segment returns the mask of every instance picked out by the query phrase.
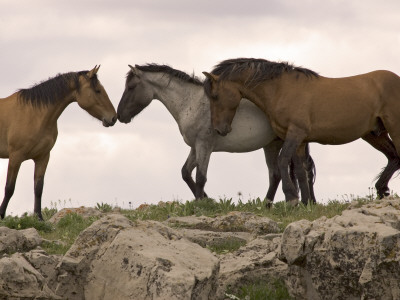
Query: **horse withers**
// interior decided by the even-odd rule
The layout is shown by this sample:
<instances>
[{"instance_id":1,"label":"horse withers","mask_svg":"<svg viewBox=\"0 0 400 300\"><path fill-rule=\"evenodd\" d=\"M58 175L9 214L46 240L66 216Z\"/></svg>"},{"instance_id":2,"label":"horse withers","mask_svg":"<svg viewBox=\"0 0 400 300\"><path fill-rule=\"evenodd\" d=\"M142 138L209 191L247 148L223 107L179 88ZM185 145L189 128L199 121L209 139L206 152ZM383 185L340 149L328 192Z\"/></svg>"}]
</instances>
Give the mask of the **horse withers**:
<instances>
[{"instance_id":1,"label":"horse withers","mask_svg":"<svg viewBox=\"0 0 400 300\"><path fill-rule=\"evenodd\" d=\"M180 131L186 144L190 146L190 152L185 163L182 168L182 177L197 199L207 196L204 189L207 178L207 173L211 152L249 152L263 148L269 172L269 187L266 198L272 202L281 179L277 162L277 158L283 143L273 131L266 116L253 104L245 99L241 102L232 125L232 133L225 137L220 136L212 129L210 108L209 101L204 92L203 82L197 78L179 70L174 69L166 65L149 64L140 66L131 66L126 78L125 89L117 109L119 122L127 123L149 105L154 98L162 102L177 122ZM307 161L307 167L313 171L314 165L310 155ZM194 181L191 174L196 167L196 180ZM313 179L310 175L310 190L312 190Z\"/></svg>"},{"instance_id":2,"label":"horse withers","mask_svg":"<svg viewBox=\"0 0 400 300\"><path fill-rule=\"evenodd\" d=\"M387 157L388 163L375 185L380 198L389 194L388 182L396 170L400 169L400 77L390 71L376 71L365 74L343 78L326 78L308 69L297 67L284 62L277 63L262 59L240 58L222 61L210 73L204 72L207 78L205 85L206 92L211 98L210 103L213 127L219 134L226 135L231 129L231 124L243 96L256 104L270 119L272 128L279 137L285 140L279 159L283 189L287 201L295 200L298 196L288 174L288 165L291 159L297 160L300 165L304 161L305 144L311 142L334 145L343 144L362 138ZM302 197L310 197L307 185L299 181Z\"/></svg>"},{"instance_id":3,"label":"horse withers","mask_svg":"<svg viewBox=\"0 0 400 300\"><path fill-rule=\"evenodd\" d=\"M66 107L71 103L75 102L92 116L100 120L105 127L113 126L117 119L116 112L104 88L97 77L98 68L97 66L90 71L72 72L58 75L31 88L20 90L6 98L0 99L0 157L9 159L4 199L0 207L0 217L4 218L8 204L14 192L16 180L21 163L26 160L32 159L35 163L34 176L34 212L42 221L41 206L41 200L45 173L49 159L50 152L57 140L57 120Z\"/></svg>"}]
</instances>

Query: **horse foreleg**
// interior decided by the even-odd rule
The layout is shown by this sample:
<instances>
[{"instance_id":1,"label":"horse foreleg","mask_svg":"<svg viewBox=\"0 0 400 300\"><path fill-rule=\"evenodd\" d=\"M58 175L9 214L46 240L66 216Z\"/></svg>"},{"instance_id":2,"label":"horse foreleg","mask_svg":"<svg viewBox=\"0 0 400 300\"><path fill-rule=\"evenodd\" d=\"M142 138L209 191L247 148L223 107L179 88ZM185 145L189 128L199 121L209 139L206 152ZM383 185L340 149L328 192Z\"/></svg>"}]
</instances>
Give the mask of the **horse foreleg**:
<instances>
[{"instance_id":1,"label":"horse foreleg","mask_svg":"<svg viewBox=\"0 0 400 300\"><path fill-rule=\"evenodd\" d=\"M306 164L305 148L306 144L301 144L298 148L295 154L293 155L294 171L300 187L301 195L301 200L304 205L307 205L309 200L311 200L311 196L309 186L308 174L305 168Z\"/></svg>"},{"instance_id":2,"label":"horse foreleg","mask_svg":"<svg viewBox=\"0 0 400 300\"><path fill-rule=\"evenodd\" d=\"M388 161L387 165L382 172L378 175L379 179L377 181L375 185L379 198L382 198L386 196L390 195L390 191L388 187L388 183L391 178L396 171L400 168L400 158L398 155L394 144L390 138L387 132L385 132L378 135L373 134L375 133L371 133L363 137L362 138L376 149L381 152L387 157Z\"/></svg>"},{"instance_id":3,"label":"horse foreleg","mask_svg":"<svg viewBox=\"0 0 400 300\"><path fill-rule=\"evenodd\" d=\"M204 190L204 187L206 183L207 179L207 174L208 166L212 150L203 143L199 143L201 144L196 145L196 159L197 163L196 172L196 191L195 195L196 199L200 199L206 197L208 197Z\"/></svg>"},{"instance_id":4,"label":"horse foreleg","mask_svg":"<svg viewBox=\"0 0 400 300\"><path fill-rule=\"evenodd\" d=\"M34 189L35 199L34 208L34 212L40 220L44 220L43 219L41 211L41 203L44 181L44 177L48 163L49 159L49 152L48 154L44 156L39 159L34 160L35 164L34 179Z\"/></svg>"},{"instance_id":5,"label":"horse foreleg","mask_svg":"<svg viewBox=\"0 0 400 300\"><path fill-rule=\"evenodd\" d=\"M277 139L267 145L263 148L268 169L269 175L269 186L268 191L266 195L267 206L269 207L272 203L274 199L277 189L281 180L281 176L278 164L279 153L282 148L283 140Z\"/></svg>"},{"instance_id":6,"label":"horse foreleg","mask_svg":"<svg viewBox=\"0 0 400 300\"><path fill-rule=\"evenodd\" d=\"M16 180L21 164L23 160L21 159L16 155L10 155L8 166L7 179L6 178L5 192L4 196L3 201L0 207L0 217L3 219L5 216L6 210L9 202L11 198L14 193Z\"/></svg>"},{"instance_id":7,"label":"horse foreleg","mask_svg":"<svg viewBox=\"0 0 400 300\"><path fill-rule=\"evenodd\" d=\"M196 152L194 148L191 148L189 155L186 161L181 170L182 177L183 179L187 184L191 190L194 196L196 197L196 185L191 175L193 170L196 166Z\"/></svg>"},{"instance_id":8,"label":"horse foreleg","mask_svg":"<svg viewBox=\"0 0 400 300\"><path fill-rule=\"evenodd\" d=\"M287 132L286 138L279 156L278 159L278 163L282 179L282 189L285 195L286 201L295 206L298 202L298 196L296 188L290 176L289 171L289 165L292 159L292 158L296 158L296 152L301 143L304 138L304 134L297 132L293 130L292 132Z\"/></svg>"}]
</instances>

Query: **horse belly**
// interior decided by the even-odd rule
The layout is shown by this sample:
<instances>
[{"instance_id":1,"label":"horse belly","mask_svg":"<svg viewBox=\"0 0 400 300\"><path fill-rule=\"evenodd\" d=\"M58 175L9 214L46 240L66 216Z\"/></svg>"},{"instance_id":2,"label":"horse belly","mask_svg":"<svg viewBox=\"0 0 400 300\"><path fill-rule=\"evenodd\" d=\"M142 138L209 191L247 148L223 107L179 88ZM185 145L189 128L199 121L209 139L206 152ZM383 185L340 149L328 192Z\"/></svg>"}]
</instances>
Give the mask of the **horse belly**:
<instances>
[{"instance_id":1,"label":"horse belly","mask_svg":"<svg viewBox=\"0 0 400 300\"><path fill-rule=\"evenodd\" d=\"M232 131L224 137L217 135L214 151L237 152L248 152L257 150L264 147L277 137L271 127L270 123L264 113L252 103L243 98L238 108L232 123Z\"/></svg>"},{"instance_id":2,"label":"horse belly","mask_svg":"<svg viewBox=\"0 0 400 300\"><path fill-rule=\"evenodd\" d=\"M365 135L374 129L376 121L371 118L357 119L359 118L352 118L340 119L340 118L333 124L328 124L321 120L320 123L315 125L313 129L310 133L307 139L308 142L317 142L321 144L339 145L349 143L354 141Z\"/></svg>"}]
</instances>

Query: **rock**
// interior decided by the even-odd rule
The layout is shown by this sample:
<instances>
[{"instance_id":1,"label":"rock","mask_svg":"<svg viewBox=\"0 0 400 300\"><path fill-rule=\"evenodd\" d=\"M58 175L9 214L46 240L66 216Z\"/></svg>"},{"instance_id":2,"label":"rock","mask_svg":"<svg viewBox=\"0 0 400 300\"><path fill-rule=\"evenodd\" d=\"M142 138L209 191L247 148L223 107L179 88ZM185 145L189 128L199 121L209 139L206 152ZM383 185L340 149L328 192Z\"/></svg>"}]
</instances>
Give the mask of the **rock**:
<instances>
[{"instance_id":1,"label":"rock","mask_svg":"<svg viewBox=\"0 0 400 300\"><path fill-rule=\"evenodd\" d=\"M277 233L280 232L278 224L274 221L266 217L261 217L249 212L242 212L234 211L225 215L214 218L206 217L203 216L199 217L194 216L170 218L165 223L170 226L205 230L223 232L248 232L257 235L273 233Z\"/></svg>"},{"instance_id":2,"label":"rock","mask_svg":"<svg viewBox=\"0 0 400 300\"><path fill-rule=\"evenodd\" d=\"M245 284L253 282L268 281L272 278L277 279L285 278L287 273L287 265L279 260L276 252L281 240L280 236L277 236L271 239L257 238L250 242L245 246L234 252L220 256L220 269L218 281L217 299L223 299L224 295L227 290L237 292L237 288Z\"/></svg>"},{"instance_id":3,"label":"rock","mask_svg":"<svg viewBox=\"0 0 400 300\"><path fill-rule=\"evenodd\" d=\"M83 217L83 218L96 217L100 217L106 215L100 211L99 210L92 207L84 207L82 206L78 208L64 208L59 211L52 216L49 220L50 223L55 224L59 222L59 220L66 216L66 215L75 213Z\"/></svg>"},{"instance_id":4,"label":"rock","mask_svg":"<svg viewBox=\"0 0 400 300\"><path fill-rule=\"evenodd\" d=\"M283 234L280 252L280 258L289 263L289 274L286 282L292 294L297 299L348 299L400 299L400 232L398 227L400 220L400 199L395 200L384 200L376 202L357 208L353 207L340 215L330 219L322 218L312 222L302 220L289 225Z\"/></svg>"},{"instance_id":5,"label":"rock","mask_svg":"<svg viewBox=\"0 0 400 300\"><path fill-rule=\"evenodd\" d=\"M120 215L108 215L94 223L81 234L58 266L58 285L55 292L69 299L192 299L209 299L214 297L216 289L216 279L219 268L219 260L207 250L187 240L174 230L158 222L149 221L132 223L126 218Z\"/></svg>"},{"instance_id":6,"label":"rock","mask_svg":"<svg viewBox=\"0 0 400 300\"><path fill-rule=\"evenodd\" d=\"M4 253L11 253L19 251L28 251L35 248L41 244L43 240L39 235L36 229L32 228L21 230L12 229L5 227L0 227L0 255Z\"/></svg>"},{"instance_id":7,"label":"rock","mask_svg":"<svg viewBox=\"0 0 400 300\"><path fill-rule=\"evenodd\" d=\"M45 277L29 263L21 253L16 253L11 256L12 257L4 256L0 259L0 299L41 299L45 300L50 299L63 299L56 295L48 286Z\"/></svg>"}]
</instances>

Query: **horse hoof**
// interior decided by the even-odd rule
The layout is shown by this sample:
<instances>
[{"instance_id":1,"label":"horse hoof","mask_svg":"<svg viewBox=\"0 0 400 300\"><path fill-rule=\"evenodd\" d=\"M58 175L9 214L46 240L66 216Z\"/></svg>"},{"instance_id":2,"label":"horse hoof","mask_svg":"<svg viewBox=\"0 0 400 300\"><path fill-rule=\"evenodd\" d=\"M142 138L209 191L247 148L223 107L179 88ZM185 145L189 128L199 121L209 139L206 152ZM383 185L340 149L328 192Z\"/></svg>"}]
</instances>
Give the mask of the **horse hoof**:
<instances>
[{"instance_id":1,"label":"horse hoof","mask_svg":"<svg viewBox=\"0 0 400 300\"><path fill-rule=\"evenodd\" d=\"M266 207L267 209L271 209L273 204L273 200L271 200L267 198L266 201Z\"/></svg>"},{"instance_id":2,"label":"horse hoof","mask_svg":"<svg viewBox=\"0 0 400 300\"><path fill-rule=\"evenodd\" d=\"M300 199L297 198L287 201L287 205L290 207L295 207L299 204L299 200Z\"/></svg>"}]
</instances>

